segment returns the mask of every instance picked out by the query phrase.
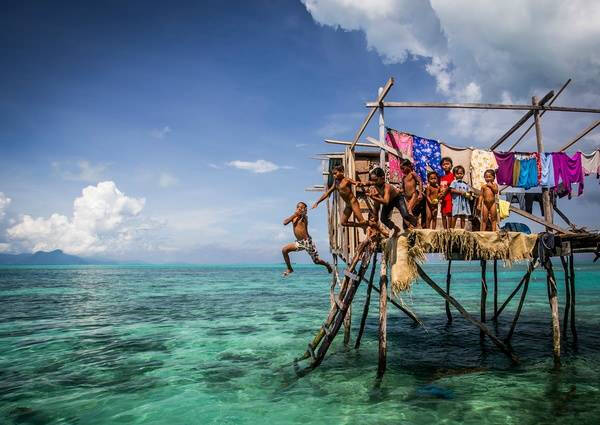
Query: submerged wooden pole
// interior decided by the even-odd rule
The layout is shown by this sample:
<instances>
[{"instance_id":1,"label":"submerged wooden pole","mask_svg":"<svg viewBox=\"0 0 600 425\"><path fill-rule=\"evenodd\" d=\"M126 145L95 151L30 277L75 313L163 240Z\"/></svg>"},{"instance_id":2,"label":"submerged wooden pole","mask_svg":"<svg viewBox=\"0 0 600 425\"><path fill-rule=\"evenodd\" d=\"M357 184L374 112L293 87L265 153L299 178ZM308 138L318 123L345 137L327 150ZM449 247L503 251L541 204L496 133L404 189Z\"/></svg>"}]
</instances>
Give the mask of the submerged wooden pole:
<instances>
[{"instance_id":1,"label":"submerged wooden pole","mask_svg":"<svg viewBox=\"0 0 600 425\"><path fill-rule=\"evenodd\" d=\"M486 305L488 289L487 286L486 276L487 260L480 260L481 268L481 286L480 309L480 319L483 324L486 320ZM480 338L483 339L485 334L482 329L480 332Z\"/></svg>"},{"instance_id":2,"label":"submerged wooden pole","mask_svg":"<svg viewBox=\"0 0 600 425\"><path fill-rule=\"evenodd\" d=\"M575 307L576 303L575 294L575 279L574 260L574 256L571 252L569 261L570 279L571 304L570 308L571 314L571 333L573 337L574 342L577 342L577 332L575 324Z\"/></svg>"},{"instance_id":3,"label":"submerged wooden pole","mask_svg":"<svg viewBox=\"0 0 600 425\"><path fill-rule=\"evenodd\" d=\"M330 288L330 308L333 308L335 304L335 287L337 286L338 280L338 259L337 254L333 254L333 265L332 280Z\"/></svg>"},{"instance_id":4,"label":"submerged wooden pole","mask_svg":"<svg viewBox=\"0 0 600 425\"><path fill-rule=\"evenodd\" d=\"M446 280L446 294L450 294L451 272L451 266L452 260L448 258L448 264ZM446 312L447 320L448 323L452 323L453 317L452 319L452 314L450 310L450 305L448 301L446 299L445 304L445 308Z\"/></svg>"},{"instance_id":5,"label":"submerged wooden pole","mask_svg":"<svg viewBox=\"0 0 600 425\"><path fill-rule=\"evenodd\" d=\"M366 295L365 303L357 336L354 348L358 349L360 346L361 339L364 331L369 310L370 303L374 277L376 269L377 259L377 252L373 256L373 263Z\"/></svg>"},{"instance_id":6,"label":"submerged wooden pole","mask_svg":"<svg viewBox=\"0 0 600 425\"><path fill-rule=\"evenodd\" d=\"M565 303L563 321L563 337L567 338L567 333L569 316L571 303L570 283L568 259L563 256L559 256L563 267L564 274L565 288Z\"/></svg>"},{"instance_id":7,"label":"submerged wooden pole","mask_svg":"<svg viewBox=\"0 0 600 425\"><path fill-rule=\"evenodd\" d=\"M422 326L423 322L416 316L416 314L406 307L400 304L395 301L388 295L387 298L388 302L389 302L400 310L413 320L414 324ZM370 285L379 295L380 291L375 285L374 285Z\"/></svg>"},{"instance_id":8,"label":"submerged wooden pole","mask_svg":"<svg viewBox=\"0 0 600 425\"><path fill-rule=\"evenodd\" d=\"M344 336L343 341L344 345L348 345L350 341L352 313L352 305L349 305L343 322L344 328Z\"/></svg>"},{"instance_id":9,"label":"submerged wooden pole","mask_svg":"<svg viewBox=\"0 0 600 425\"><path fill-rule=\"evenodd\" d=\"M522 286L524 284L525 280L530 278L531 273L533 272L534 268L535 259L530 261L527 272L521 279L517 286L509 296L492 319L492 320L496 321L499 316L508 304L516 294Z\"/></svg>"},{"instance_id":10,"label":"submerged wooden pole","mask_svg":"<svg viewBox=\"0 0 600 425\"><path fill-rule=\"evenodd\" d=\"M511 358L514 363L519 363L518 359L506 345L490 332L490 330L482 323L469 314L456 299L444 292L425 272L420 265L416 265L419 276L440 295L446 299L460 312L463 317L476 326L487 335L498 348L504 353Z\"/></svg>"},{"instance_id":11,"label":"submerged wooden pole","mask_svg":"<svg viewBox=\"0 0 600 425\"><path fill-rule=\"evenodd\" d=\"M494 289L494 316L493 320L496 321L497 310L498 306L498 278L497 263L497 259L494 259L493 264Z\"/></svg>"},{"instance_id":12,"label":"submerged wooden pole","mask_svg":"<svg viewBox=\"0 0 600 425\"><path fill-rule=\"evenodd\" d=\"M387 267L385 259L383 257L381 267L380 287L379 310L379 354L377 376L378 378L382 378L386 370L387 358L387 282L388 284L387 276Z\"/></svg>"},{"instance_id":13,"label":"submerged wooden pole","mask_svg":"<svg viewBox=\"0 0 600 425\"><path fill-rule=\"evenodd\" d=\"M551 309L552 322L553 340L553 355L555 368L559 368L561 366L560 357L560 322L558 314L558 306L557 287L553 270L551 259L547 258L544 264L547 272L547 283L549 294L549 302Z\"/></svg>"},{"instance_id":14,"label":"submerged wooden pole","mask_svg":"<svg viewBox=\"0 0 600 425\"><path fill-rule=\"evenodd\" d=\"M514 317L510 330L504 341L509 342L511 339L515 329L524 303L528 288L529 282L529 275L524 282L524 286L523 289L517 310Z\"/></svg>"}]
</instances>

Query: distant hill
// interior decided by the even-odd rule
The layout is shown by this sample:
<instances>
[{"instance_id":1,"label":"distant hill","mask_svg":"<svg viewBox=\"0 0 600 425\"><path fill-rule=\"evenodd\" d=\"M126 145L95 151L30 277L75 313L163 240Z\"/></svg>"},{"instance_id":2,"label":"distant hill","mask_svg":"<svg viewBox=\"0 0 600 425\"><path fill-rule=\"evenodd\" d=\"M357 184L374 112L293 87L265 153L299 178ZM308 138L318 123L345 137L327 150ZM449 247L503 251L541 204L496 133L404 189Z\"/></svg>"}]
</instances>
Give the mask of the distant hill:
<instances>
[{"instance_id":1,"label":"distant hill","mask_svg":"<svg viewBox=\"0 0 600 425\"><path fill-rule=\"evenodd\" d=\"M55 250L50 252L40 251L30 254L31 253L15 254L0 254L0 265L73 265L96 264L102 264L103 262L86 259L73 255L66 254L61 250Z\"/></svg>"}]
</instances>

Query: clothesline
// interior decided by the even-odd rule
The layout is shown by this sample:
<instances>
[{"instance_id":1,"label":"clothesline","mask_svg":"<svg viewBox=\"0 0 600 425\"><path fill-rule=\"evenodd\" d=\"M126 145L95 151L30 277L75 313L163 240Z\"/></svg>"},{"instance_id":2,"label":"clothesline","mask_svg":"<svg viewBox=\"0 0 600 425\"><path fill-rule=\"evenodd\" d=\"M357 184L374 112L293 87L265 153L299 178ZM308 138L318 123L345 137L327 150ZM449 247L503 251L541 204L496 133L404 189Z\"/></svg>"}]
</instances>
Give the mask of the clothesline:
<instances>
[{"instance_id":1,"label":"clothesline","mask_svg":"<svg viewBox=\"0 0 600 425\"><path fill-rule=\"evenodd\" d=\"M462 165L466 172L464 180L474 188L480 188L485 182L483 175L486 170L491 169L496 170L498 184L528 189L539 186L553 188L560 194L571 194L572 184L578 184L578 196L582 193L584 184L583 179L584 175L596 174L600 178L600 149L587 154L579 151L570 156L563 152L500 152L470 147L457 147L438 141L387 128L386 143L400 152L404 159L409 159L413 163L415 171L426 185L428 171L436 171L440 176L444 175L440 162L443 157L451 158L454 166ZM401 181L402 176L401 165L402 159L392 155L389 162L390 176L393 181Z\"/></svg>"}]
</instances>

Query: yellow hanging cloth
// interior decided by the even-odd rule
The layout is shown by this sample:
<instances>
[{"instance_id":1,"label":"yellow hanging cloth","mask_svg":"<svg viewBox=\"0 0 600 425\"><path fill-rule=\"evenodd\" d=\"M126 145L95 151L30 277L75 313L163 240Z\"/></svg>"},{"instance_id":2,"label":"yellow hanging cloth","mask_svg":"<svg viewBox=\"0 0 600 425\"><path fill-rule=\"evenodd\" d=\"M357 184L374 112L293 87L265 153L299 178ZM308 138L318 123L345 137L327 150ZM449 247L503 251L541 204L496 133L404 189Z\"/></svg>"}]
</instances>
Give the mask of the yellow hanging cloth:
<instances>
[{"instance_id":1,"label":"yellow hanging cloth","mask_svg":"<svg viewBox=\"0 0 600 425\"><path fill-rule=\"evenodd\" d=\"M507 201L503 200L499 200L498 207L498 211L499 219L502 220L506 218L510 215L510 203Z\"/></svg>"}]
</instances>

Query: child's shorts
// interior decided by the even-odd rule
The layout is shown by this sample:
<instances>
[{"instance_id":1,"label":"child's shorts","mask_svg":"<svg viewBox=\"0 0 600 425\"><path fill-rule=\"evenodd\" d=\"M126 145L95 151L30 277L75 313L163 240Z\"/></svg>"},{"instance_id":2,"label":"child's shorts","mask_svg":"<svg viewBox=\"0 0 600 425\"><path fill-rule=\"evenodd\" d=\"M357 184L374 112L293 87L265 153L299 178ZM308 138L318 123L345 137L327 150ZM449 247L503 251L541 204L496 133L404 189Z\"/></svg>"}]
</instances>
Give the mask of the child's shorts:
<instances>
[{"instance_id":1,"label":"child's shorts","mask_svg":"<svg viewBox=\"0 0 600 425\"><path fill-rule=\"evenodd\" d=\"M313 261L315 261L319 259L318 252L315 245L310 237L309 239L297 240L295 243L297 249L301 251L302 250L306 250L309 255Z\"/></svg>"}]
</instances>

